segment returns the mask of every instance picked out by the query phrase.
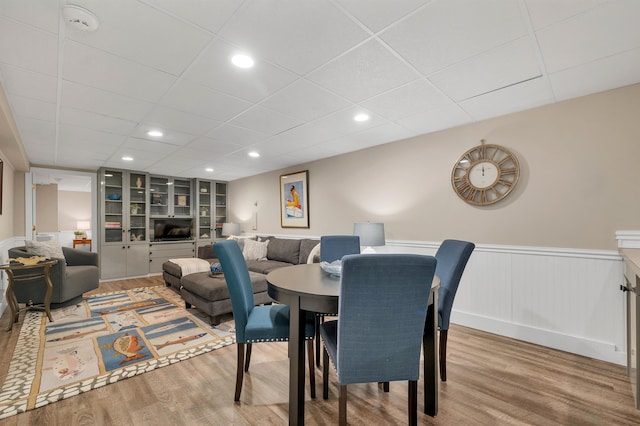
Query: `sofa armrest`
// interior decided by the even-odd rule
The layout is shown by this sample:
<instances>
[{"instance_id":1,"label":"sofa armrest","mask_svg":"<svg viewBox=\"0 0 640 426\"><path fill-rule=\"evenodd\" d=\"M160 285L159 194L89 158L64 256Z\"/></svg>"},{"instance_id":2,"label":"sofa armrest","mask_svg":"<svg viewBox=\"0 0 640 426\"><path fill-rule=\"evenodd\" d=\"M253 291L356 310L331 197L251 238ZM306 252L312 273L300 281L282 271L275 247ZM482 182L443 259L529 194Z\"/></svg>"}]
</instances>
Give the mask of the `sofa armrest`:
<instances>
[{"instance_id":1,"label":"sofa armrest","mask_svg":"<svg viewBox=\"0 0 640 426\"><path fill-rule=\"evenodd\" d=\"M97 253L91 252L84 250L76 249L68 247L62 247L63 252L65 256L66 262L68 266L87 265L99 266L99 258Z\"/></svg>"}]
</instances>

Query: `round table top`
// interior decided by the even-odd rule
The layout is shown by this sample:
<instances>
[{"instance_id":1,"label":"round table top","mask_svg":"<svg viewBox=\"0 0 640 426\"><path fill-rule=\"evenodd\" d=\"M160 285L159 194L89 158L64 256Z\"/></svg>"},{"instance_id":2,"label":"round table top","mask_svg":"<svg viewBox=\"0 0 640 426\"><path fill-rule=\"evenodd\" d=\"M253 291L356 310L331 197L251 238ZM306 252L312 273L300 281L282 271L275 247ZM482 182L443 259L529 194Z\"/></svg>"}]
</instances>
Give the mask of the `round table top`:
<instances>
[{"instance_id":1,"label":"round table top","mask_svg":"<svg viewBox=\"0 0 640 426\"><path fill-rule=\"evenodd\" d=\"M339 297L340 293L340 278L331 276L326 272L321 269L317 262L312 264L303 264L280 268L269 273L266 278L268 283L277 287L281 290L296 293L301 295Z\"/></svg>"}]
</instances>

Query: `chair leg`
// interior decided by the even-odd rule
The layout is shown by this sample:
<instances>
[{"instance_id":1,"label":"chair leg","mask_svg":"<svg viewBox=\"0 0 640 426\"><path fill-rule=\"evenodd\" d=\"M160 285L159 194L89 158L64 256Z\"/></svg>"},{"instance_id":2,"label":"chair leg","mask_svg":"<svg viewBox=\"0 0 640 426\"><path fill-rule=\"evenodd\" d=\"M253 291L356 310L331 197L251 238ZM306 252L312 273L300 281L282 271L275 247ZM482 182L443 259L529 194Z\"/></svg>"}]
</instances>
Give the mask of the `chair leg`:
<instances>
[{"instance_id":1,"label":"chair leg","mask_svg":"<svg viewBox=\"0 0 640 426\"><path fill-rule=\"evenodd\" d=\"M439 354L440 376L442 381L447 381L446 374L446 350L447 344L448 330L440 330L440 340L439 345L440 343Z\"/></svg>"},{"instance_id":2,"label":"chair leg","mask_svg":"<svg viewBox=\"0 0 640 426\"><path fill-rule=\"evenodd\" d=\"M327 350L323 346L323 399L328 399L328 381L329 369L328 371L329 365L329 358Z\"/></svg>"},{"instance_id":3,"label":"chair leg","mask_svg":"<svg viewBox=\"0 0 640 426\"><path fill-rule=\"evenodd\" d=\"M241 393L243 380L243 369L245 348L245 344L241 343L237 343L237 368L236 385L235 392L234 401L239 401Z\"/></svg>"},{"instance_id":4,"label":"chair leg","mask_svg":"<svg viewBox=\"0 0 640 426\"><path fill-rule=\"evenodd\" d=\"M390 388L389 382L383 382L383 391L385 392L389 392Z\"/></svg>"},{"instance_id":5,"label":"chair leg","mask_svg":"<svg viewBox=\"0 0 640 426\"><path fill-rule=\"evenodd\" d=\"M252 345L253 344L249 343L245 345L247 346L246 354L246 359L244 369L245 372L248 372L250 363L251 353L252 349Z\"/></svg>"},{"instance_id":6,"label":"chair leg","mask_svg":"<svg viewBox=\"0 0 640 426\"><path fill-rule=\"evenodd\" d=\"M411 426L417 426L417 381L409 381L408 386L408 424Z\"/></svg>"},{"instance_id":7,"label":"chair leg","mask_svg":"<svg viewBox=\"0 0 640 426\"><path fill-rule=\"evenodd\" d=\"M314 321L315 329L316 343L315 347L316 365L319 369L320 365L320 352L321 348L320 329L320 315L316 314L315 315Z\"/></svg>"},{"instance_id":8,"label":"chair leg","mask_svg":"<svg viewBox=\"0 0 640 426\"><path fill-rule=\"evenodd\" d=\"M339 404L339 426L347 426L347 385L340 385Z\"/></svg>"},{"instance_id":9,"label":"chair leg","mask_svg":"<svg viewBox=\"0 0 640 426\"><path fill-rule=\"evenodd\" d=\"M314 339L307 341L307 345L308 359L309 366L310 388L311 398L314 399L316 398L316 383L315 379L314 356Z\"/></svg>"}]
</instances>

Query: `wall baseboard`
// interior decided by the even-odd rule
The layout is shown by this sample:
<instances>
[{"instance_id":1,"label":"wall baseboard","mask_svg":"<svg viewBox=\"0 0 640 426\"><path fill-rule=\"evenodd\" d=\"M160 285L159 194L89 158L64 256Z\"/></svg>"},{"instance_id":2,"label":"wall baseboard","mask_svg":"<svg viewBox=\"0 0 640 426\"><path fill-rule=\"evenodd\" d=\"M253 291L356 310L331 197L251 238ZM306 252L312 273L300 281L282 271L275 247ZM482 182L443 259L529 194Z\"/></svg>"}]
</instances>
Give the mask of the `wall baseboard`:
<instances>
[{"instance_id":1,"label":"wall baseboard","mask_svg":"<svg viewBox=\"0 0 640 426\"><path fill-rule=\"evenodd\" d=\"M579 354L583 356L621 365L627 365L626 351L620 351L613 343L592 340L584 337L568 335L550 330L541 329L485 317L465 312L453 310L450 322L463 326L547 347L567 352Z\"/></svg>"}]
</instances>

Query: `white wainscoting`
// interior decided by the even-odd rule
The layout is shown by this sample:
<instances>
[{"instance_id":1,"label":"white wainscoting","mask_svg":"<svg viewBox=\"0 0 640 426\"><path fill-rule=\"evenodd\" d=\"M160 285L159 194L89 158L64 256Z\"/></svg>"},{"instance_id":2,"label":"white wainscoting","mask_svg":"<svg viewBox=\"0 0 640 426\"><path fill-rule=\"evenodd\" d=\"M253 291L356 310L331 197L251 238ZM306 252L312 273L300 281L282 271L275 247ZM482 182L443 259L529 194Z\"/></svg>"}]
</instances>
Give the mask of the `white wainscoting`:
<instances>
[{"instance_id":1,"label":"white wainscoting","mask_svg":"<svg viewBox=\"0 0 640 426\"><path fill-rule=\"evenodd\" d=\"M530 247L477 245L464 272L454 304L451 321L458 324L626 366L625 301L619 287L623 280L623 262L618 252ZM435 254L440 242L387 241L387 245L375 249L380 252Z\"/></svg>"}]
</instances>

